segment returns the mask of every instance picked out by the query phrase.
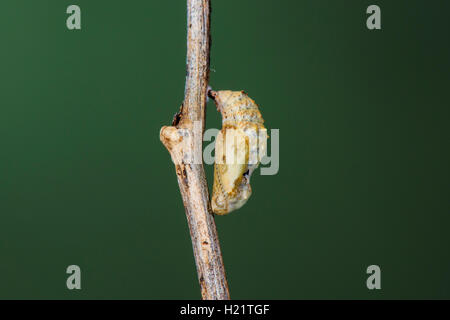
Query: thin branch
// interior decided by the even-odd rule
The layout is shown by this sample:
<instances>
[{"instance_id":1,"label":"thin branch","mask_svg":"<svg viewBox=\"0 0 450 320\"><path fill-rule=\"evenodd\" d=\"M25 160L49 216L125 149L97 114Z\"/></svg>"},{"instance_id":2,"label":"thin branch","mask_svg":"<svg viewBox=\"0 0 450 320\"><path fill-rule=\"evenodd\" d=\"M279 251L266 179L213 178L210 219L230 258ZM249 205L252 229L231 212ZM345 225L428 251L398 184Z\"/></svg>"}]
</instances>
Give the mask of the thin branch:
<instances>
[{"instance_id":1,"label":"thin branch","mask_svg":"<svg viewBox=\"0 0 450 320\"><path fill-rule=\"evenodd\" d=\"M205 126L205 114L207 91L209 76L210 34L210 0L187 0L187 69L184 102L179 113L175 117L172 126L166 126L161 129L160 138L170 153L176 167L176 174L185 209L190 232L196 265L203 299L229 299L229 292L214 217L211 211L207 183L203 166L202 151L203 134Z\"/></svg>"}]
</instances>

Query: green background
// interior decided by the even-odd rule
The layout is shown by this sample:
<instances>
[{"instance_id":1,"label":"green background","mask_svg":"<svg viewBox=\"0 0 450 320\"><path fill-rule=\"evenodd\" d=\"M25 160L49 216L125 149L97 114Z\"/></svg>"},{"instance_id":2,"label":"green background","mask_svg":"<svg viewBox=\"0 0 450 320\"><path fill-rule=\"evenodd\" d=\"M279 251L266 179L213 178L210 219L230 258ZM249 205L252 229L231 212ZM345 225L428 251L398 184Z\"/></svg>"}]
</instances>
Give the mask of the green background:
<instances>
[{"instance_id":1,"label":"green background","mask_svg":"<svg viewBox=\"0 0 450 320\"><path fill-rule=\"evenodd\" d=\"M216 218L232 299L338 299L450 298L449 136L450 32L449 1L265 1L213 1L212 25L211 86L215 89L245 90L260 106L268 129L280 129L280 171L275 176L261 176L258 170L252 179L253 195L245 207L227 216ZM169 123L183 100L185 75L186 17L185 1L121 1L1 0L0 11L0 298L55 299L199 299L200 294L188 229L172 163L158 136L160 127ZM82 30L72 32L66 28L66 7L77 3L82 9ZM366 7L372 3L382 7L382 30L371 31L366 28ZM82 271L82 290L66 289L66 266L78 264ZM381 267L381 290L366 289L366 267L375 263ZM207 127L220 128L220 117L211 101L208 105ZM207 166L208 181L212 186L212 166Z\"/></svg>"}]
</instances>

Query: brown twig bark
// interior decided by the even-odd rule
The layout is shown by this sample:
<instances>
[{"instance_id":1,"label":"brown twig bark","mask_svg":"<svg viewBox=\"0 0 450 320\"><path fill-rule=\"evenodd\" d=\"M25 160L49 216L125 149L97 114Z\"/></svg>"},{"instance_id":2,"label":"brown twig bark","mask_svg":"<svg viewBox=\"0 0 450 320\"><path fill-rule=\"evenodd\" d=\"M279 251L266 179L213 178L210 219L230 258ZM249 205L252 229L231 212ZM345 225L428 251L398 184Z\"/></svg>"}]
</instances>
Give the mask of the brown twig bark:
<instances>
[{"instance_id":1,"label":"brown twig bark","mask_svg":"<svg viewBox=\"0 0 450 320\"><path fill-rule=\"evenodd\" d=\"M184 101L180 111L175 117L172 126L164 126L160 132L160 139L168 150L176 167L176 174L186 213L201 290L202 298L210 300L222 299L229 299L229 292L214 217L211 210L208 189L203 165L202 150L203 134L205 126L205 113L209 74L210 34L210 0L187 0L187 69Z\"/></svg>"}]
</instances>

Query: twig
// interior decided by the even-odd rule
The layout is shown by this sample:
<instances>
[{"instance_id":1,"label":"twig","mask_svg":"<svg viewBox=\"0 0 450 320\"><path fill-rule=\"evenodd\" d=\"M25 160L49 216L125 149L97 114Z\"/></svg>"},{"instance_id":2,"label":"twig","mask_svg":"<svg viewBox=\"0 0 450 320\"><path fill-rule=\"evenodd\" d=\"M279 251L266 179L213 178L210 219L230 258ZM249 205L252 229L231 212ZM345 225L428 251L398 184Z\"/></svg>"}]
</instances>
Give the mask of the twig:
<instances>
[{"instance_id":1,"label":"twig","mask_svg":"<svg viewBox=\"0 0 450 320\"><path fill-rule=\"evenodd\" d=\"M210 0L187 0L187 11L188 15L187 28L187 70L184 102L179 113L175 117L172 126L166 126L161 129L160 138L163 143L170 153L176 167L176 174L184 205L191 236L195 260L203 299L229 299L229 294L218 236L213 215L210 208L209 194L202 159L202 141L205 124L205 114L207 91L209 76L210 34ZM197 128L199 134L191 136Z\"/></svg>"}]
</instances>

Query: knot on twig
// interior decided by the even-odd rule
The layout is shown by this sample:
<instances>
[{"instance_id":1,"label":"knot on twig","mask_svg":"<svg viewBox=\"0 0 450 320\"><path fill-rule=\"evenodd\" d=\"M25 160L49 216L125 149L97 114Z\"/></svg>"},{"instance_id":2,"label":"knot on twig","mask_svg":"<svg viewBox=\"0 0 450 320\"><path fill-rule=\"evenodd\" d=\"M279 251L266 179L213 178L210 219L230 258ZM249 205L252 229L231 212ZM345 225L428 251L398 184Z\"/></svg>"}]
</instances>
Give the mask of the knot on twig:
<instances>
[{"instance_id":1,"label":"knot on twig","mask_svg":"<svg viewBox=\"0 0 450 320\"><path fill-rule=\"evenodd\" d=\"M181 163L183 156L183 152L182 148L183 144L183 137L180 133L177 127L173 126L163 126L160 131L160 139L164 146L166 147L170 154L174 163L177 164Z\"/></svg>"}]
</instances>

